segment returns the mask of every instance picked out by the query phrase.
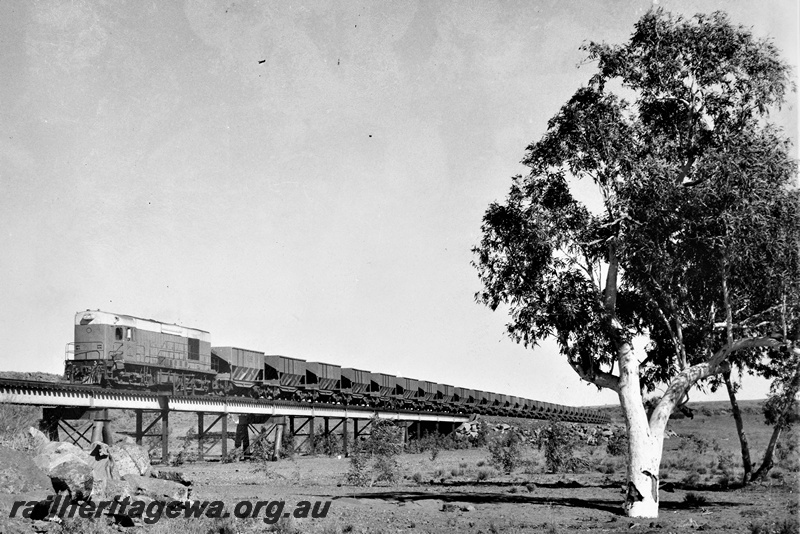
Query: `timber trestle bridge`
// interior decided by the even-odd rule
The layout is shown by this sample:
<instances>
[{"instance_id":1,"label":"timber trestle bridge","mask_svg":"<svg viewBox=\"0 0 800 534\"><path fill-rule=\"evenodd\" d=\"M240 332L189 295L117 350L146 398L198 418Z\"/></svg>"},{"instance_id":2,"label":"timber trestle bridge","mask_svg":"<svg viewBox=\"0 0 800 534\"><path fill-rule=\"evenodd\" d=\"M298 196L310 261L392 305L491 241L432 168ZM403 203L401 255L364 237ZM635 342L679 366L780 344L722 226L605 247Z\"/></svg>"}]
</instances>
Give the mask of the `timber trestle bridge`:
<instances>
[{"instance_id":1,"label":"timber trestle bridge","mask_svg":"<svg viewBox=\"0 0 800 534\"><path fill-rule=\"evenodd\" d=\"M599 413L587 419L585 412L555 405L548 411L495 409L465 405L456 411L447 412L398 410L354 405L330 404L218 396L164 394L148 391L113 389L57 382L0 379L0 403L42 407L40 429L52 439L59 440L59 430L70 440L80 446L99 441L110 443L113 439L109 410L129 410L135 412L135 430L121 433L131 435L137 443L150 445L152 455L160 450L162 464L169 460L170 413L196 413L198 430L189 432L186 439L197 440L197 460L228 458L229 442L233 438L234 450L244 454L257 442L268 438L274 445L274 456L278 457L285 432L292 436L296 449L311 448L315 442L315 433L340 440L342 452L347 453L349 439L356 440L369 431L369 426L374 418L397 421L402 426L404 442L431 432L451 433L458 425L474 419L477 413L541 419L558 418L565 421L603 424L608 419ZM229 423L236 424L236 432L228 432ZM319 428L314 427L319 419L324 424Z\"/></svg>"}]
</instances>

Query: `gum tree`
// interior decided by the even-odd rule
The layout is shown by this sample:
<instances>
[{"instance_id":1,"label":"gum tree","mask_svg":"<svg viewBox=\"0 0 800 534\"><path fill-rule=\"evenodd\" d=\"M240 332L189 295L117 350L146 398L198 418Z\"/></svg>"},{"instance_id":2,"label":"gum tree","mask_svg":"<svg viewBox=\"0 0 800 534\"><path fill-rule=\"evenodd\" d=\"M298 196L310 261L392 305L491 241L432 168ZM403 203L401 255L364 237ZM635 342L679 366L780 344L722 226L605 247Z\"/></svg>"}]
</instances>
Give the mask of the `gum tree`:
<instances>
[{"instance_id":1,"label":"gum tree","mask_svg":"<svg viewBox=\"0 0 800 534\"><path fill-rule=\"evenodd\" d=\"M655 9L641 17L628 43L615 46L593 42L584 47L598 71L549 121L546 135L529 146L523 162L531 173L514 177L506 201L491 204L485 214L475 262L484 288L475 298L493 309L504 306L509 312L508 334L529 347L552 336L571 367L583 380L618 393L629 437L625 512L634 518L658 516L658 485L664 433L671 412L684 402L692 386L726 370L731 357L763 362L796 352L797 324L779 328L799 308L792 285L799 279L798 199L794 164L788 156L788 141L766 121L768 110L782 103L788 84L788 70L771 42L755 38L748 29L731 24L725 14L697 15L689 21ZM592 210L571 195L574 187L595 188L602 208ZM643 392L664 389L648 421L643 402ZM646 336L650 341L645 348L633 347L635 336Z\"/></svg>"}]
</instances>

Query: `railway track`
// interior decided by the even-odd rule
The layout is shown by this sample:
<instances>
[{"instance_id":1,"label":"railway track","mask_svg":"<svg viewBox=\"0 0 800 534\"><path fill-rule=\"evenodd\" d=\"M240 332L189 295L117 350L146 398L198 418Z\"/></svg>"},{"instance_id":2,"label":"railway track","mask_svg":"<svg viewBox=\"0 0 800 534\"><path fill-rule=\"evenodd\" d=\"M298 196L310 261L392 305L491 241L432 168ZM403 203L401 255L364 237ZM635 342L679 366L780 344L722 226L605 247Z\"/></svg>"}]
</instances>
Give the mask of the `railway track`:
<instances>
[{"instance_id":1,"label":"railway track","mask_svg":"<svg viewBox=\"0 0 800 534\"><path fill-rule=\"evenodd\" d=\"M374 417L411 421L429 421L462 422L467 421L476 413L538 419L546 419L557 417L565 421L597 423L604 423L608 418L598 413L588 421L585 417L574 417L569 414L545 413L526 410L504 408L487 412L480 407L465 405L446 411L420 411L349 405L279 400L255 399L246 397L186 395L137 390L123 390L68 383L9 379L0 378L0 403L45 406L82 407L92 409L126 409L156 411L198 412L313 417L324 417L366 419Z\"/></svg>"}]
</instances>

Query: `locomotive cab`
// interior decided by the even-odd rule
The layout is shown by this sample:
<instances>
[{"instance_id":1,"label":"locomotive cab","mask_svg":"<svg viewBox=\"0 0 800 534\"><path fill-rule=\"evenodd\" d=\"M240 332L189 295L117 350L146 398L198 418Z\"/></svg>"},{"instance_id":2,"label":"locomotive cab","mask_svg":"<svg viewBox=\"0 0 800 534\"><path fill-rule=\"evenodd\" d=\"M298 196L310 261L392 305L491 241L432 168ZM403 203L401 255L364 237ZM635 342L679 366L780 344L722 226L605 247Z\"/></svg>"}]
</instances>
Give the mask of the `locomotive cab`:
<instances>
[{"instance_id":1,"label":"locomotive cab","mask_svg":"<svg viewBox=\"0 0 800 534\"><path fill-rule=\"evenodd\" d=\"M74 342L68 346L65 364L65 378L75 383L108 385L138 388L167 389L175 392L192 393L207 392L211 387L214 374L210 367L210 345L207 332L166 323L97 310L76 313Z\"/></svg>"}]
</instances>

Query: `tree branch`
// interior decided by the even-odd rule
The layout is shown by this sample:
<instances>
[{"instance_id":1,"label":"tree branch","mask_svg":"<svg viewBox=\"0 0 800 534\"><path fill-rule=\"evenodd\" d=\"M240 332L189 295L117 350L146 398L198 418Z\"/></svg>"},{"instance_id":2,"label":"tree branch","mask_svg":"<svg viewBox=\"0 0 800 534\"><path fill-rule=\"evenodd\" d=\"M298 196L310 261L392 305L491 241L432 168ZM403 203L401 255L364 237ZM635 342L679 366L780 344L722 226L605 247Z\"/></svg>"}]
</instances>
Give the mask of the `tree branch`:
<instances>
[{"instance_id":1,"label":"tree branch","mask_svg":"<svg viewBox=\"0 0 800 534\"><path fill-rule=\"evenodd\" d=\"M616 306L617 290L618 264L618 260L616 252L616 244L613 240L608 243L609 253L608 270L606 280L606 286L604 292L604 304L606 311L610 317L615 318L616 316L615 310Z\"/></svg>"},{"instance_id":2,"label":"tree branch","mask_svg":"<svg viewBox=\"0 0 800 534\"><path fill-rule=\"evenodd\" d=\"M580 364L580 362L573 362L571 359L567 358L569 364L582 380L593 384L601 388L606 388L618 392L619 388L619 377L610 373L605 372L594 366L589 374Z\"/></svg>"},{"instance_id":3,"label":"tree branch","mask_svg":"<svg viewBox=\"0 0 800 534\"><path fill-rule=\"evenodd\" d=\"M650 422L651 428L659 426L664 427L674 407L693 385L700 380L717 374L722 371L721 364L732 354L740 350L763 347L776 347L787 344L770 337L756 337L754 338L744 338L727 345L710 357L708 361L694 365L678 373L671 382L652 414Z\"/></svg>"}]
</instances>

